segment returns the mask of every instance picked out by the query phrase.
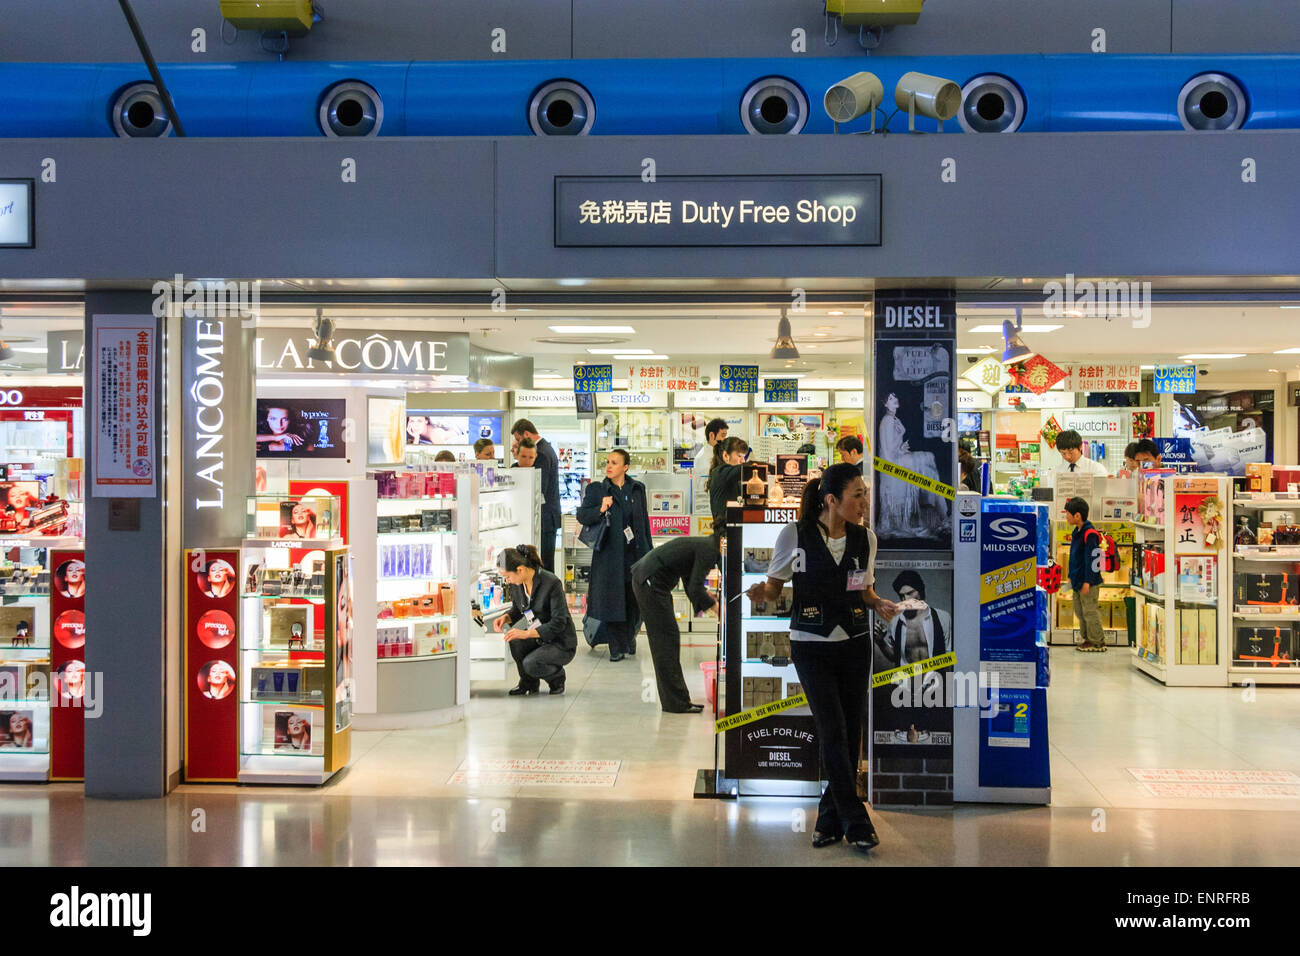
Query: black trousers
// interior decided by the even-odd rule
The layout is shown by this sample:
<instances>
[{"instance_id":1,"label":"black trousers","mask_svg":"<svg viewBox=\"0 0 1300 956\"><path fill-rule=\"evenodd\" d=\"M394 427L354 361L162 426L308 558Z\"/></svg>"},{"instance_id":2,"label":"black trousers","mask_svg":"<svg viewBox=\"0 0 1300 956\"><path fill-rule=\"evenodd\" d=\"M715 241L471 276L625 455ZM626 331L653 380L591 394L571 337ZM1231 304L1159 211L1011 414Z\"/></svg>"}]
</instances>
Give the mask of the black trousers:
<instances>
[{"instance_id":1,"label":"black trousers","mask_svg":"<svg viewBox=\"0 0 1300 956\"><path fill-rule=\"evenodd\" d=\"M576 650L564 648L554 643L545 643L535 638L524 638L509 642L508 646L517 666L520 686L534 689L538 688L540 680L545 680L552 688L557 684L563 684L565 677L564 665L572 661Z\"/></svg>"},{"instance_id":2,"label":"black trousers","mask_svg":"<svg viewBox=\"0 0 1300 956\"><path fill-rule=\"evenodd\" d=\"M624 569L625 611L625 620L616 622L604 621L610 655L636 653L636 635L640 628L642 615L639 609L631 578L630 566Z\"/></svg>"},{"instance_id":3,"label":"black trousers","mask_svg":"<svg viewBox=\"0 0 1300 956\"><path fill-rule=\"evenodd\" d=\"M543 508L540 518L540 539L538 549L543 568L555 574L554 561L555 544L558 525L554 515Z\"/></svg>"},{"instance_id":4,"label":"black trousers","mask_svg":"<svg viewBox=\"0 0 1300 956\"><path fill-rule=\"evenodd\" d=\"M648 581L632 581L635 597L645 624L657 685L659 699L663 712L684 713L691 702L680 663L680 631L674 613L672 594Z\"/></svg>"},{"instance_id":5,"label":"black trousers","mask_svg":"<svg viewBox=\"0 0 1300 956\"><path fill-rule=\"evenodd\" d=\"M868 821L867 809L857 794L857 772L869 690L871 666L871 643L865 636L843 642L791 640L791 657L810 706L818 739L822 772L829 783L819 804L817 831L832 833Z\"/></svg>"}]
</instances>

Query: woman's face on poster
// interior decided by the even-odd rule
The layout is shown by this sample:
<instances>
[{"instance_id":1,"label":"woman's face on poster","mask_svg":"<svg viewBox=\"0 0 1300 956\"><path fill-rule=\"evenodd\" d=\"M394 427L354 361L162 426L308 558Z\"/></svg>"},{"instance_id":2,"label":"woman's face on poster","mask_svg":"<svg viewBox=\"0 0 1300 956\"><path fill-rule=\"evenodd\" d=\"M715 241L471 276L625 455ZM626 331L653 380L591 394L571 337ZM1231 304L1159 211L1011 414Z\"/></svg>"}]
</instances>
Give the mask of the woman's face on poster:
<instances>
[{"instance_id":1,"label":"woman's face on poster","mask_svg":"<svg viewBox=\"0 0 1300 956\"><path fill-rule=\"evenodd\" d=\"M298 502L293 505L291 522L296 526L310 523L312 515L310 508L301 502Z\"/></svg>"},{"instance_id":2,"label":"woman's face on poster","mask_svg":"<svg viewBox=\"0 0 1300 956\"><path fill-rule=\"evenodd\" d=\"M268 408L267 419L267 423L272 435L283 435L288 431L289 423L289 417L287 408L275 407Z\"/></svg>"},{"instance_id":3,"label":"woman's face on poster","mask_svg":"<svg viewBox=\"0 0 1300 956\"><path fill-rule=\"evenodd\" d=\"M896 413L899 407L899 401L896 395L891 393L887 398L885 404L886 410L891 414Z\"/></svg>"}]
</instances>

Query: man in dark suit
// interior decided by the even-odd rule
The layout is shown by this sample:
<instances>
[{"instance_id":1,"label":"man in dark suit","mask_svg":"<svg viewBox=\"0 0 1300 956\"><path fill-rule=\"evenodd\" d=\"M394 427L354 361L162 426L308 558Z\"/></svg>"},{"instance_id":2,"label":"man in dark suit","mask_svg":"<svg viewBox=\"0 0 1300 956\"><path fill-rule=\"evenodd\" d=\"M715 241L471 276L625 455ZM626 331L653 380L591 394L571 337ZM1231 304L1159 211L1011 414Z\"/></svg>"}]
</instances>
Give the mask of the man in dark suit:
<instances>
[{"instance_id":1,"label":"man in dark suit","mask_svg":"<svg viewBox=\"0 0 1300 956\"><path fill-rule=\"evenodd\" d=\"M864 473L864 448L862 440L852 434L841 438L836 444L836 449L840 452L842 460L850 464L858 466L860 473Z\"/></svg>"},{"instance_id":2,"label":"man in dark suit","mask_svg":"<svg viewBox=\"0 0 1300 956\"><path fill-rule=\"evenodd\" d=\"M690 701L680 662L680 631L674 614L672 592L680 580L697 614L717 609L717 601L707 590L705 582L710 570L716 566L719 558L717 540L712 537L682 537L656 548L634 564L631 570L633 589L644 620L651 652L662 710L667 713L700 713L703 707Z\"/></svg>"},{"instance_id":3,"label":"man in dark suit","mask_svg":"<svg viewBox=\"0 0 1300 956\"><path fill-rule=\"evenodd\" d=\"M536 444L536 461L534 466L542 471L541 486L544 501L540 518L540 532L539 551L544 569L553 573L556 534L562 522L558 478L558 457L551 444L539 435L533 423L527 419L520 419L512 425L511 435L517 439L529 438Z\"/></svg>"}]
</instances>

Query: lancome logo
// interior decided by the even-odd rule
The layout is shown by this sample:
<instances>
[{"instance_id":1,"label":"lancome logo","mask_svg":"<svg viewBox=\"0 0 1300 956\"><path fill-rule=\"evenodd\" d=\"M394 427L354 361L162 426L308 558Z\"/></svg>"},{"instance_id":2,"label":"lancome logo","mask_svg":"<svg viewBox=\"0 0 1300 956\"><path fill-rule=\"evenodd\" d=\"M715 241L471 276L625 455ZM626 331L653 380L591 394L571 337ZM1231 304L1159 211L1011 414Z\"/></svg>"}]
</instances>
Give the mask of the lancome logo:
<instances>
[{"instance_id":1,"label":"lancome logo","mask_svg":"<svg viewBox=\"0 0 1300 956\"><path fill-rule=\"evenodd\" d=\"M196 362L195 380L190 389L190 396L194 400L196 432L194 472L196 478L208 482L214 486L212 498L195 497L195 509L214 507L221 508L224 503L224 482L220 473L224 467L224 413L222 409L224 394L224 344L223 321L211 322L200 319L195 322ZM210 460L203 468L199 466Z\"/></svg>"},{"instance_id":2,"label":"lancome logo","mask_svg":"<svg viewBox=\"0 0 1300 956\"><path fill-rule=\"evenodd\" d=\"M314 340L305 332L298 337L268 336L256 339L256 361L258 371L290 371L325 370L383 372L412 372L464 374L465 369L453 369L449 360L449 341L445 339L412 338L393 338L383 333L374 333L364 337L359 333L342 332L334 337L335 361L324 362L307 357Z\"/></svg>"}]
</instances>

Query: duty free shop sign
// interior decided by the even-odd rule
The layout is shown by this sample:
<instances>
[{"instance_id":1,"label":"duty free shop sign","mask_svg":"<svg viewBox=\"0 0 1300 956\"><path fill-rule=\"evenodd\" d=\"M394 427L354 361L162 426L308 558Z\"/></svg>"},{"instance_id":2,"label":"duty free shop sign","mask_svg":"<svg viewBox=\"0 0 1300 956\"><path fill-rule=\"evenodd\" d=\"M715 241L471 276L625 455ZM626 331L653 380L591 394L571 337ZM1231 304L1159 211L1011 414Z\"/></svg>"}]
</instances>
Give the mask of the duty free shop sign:
<instances>
[{"instance_id":1,"label":"duty free shop sign","mask_svg":"<svg viewBox=\"0 0 1300 956\"><path fill-rule=\"evenodd\" d=\"M881 244L881 176L877 174L852 175L726 176L660 176L652 183L635 176L555 177L555 243L556 247L805 246L877 246Z\"/></svg>"}]
</instances>

